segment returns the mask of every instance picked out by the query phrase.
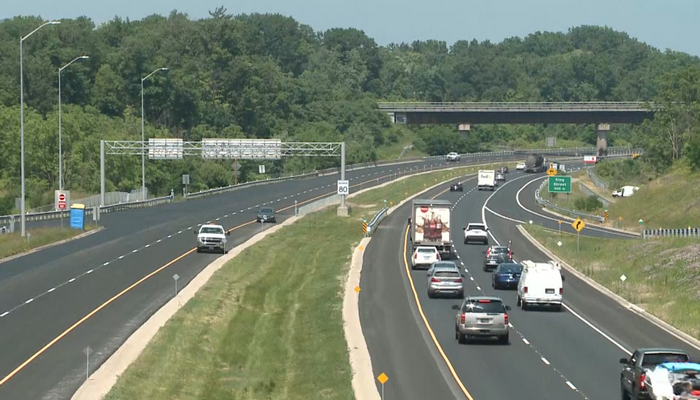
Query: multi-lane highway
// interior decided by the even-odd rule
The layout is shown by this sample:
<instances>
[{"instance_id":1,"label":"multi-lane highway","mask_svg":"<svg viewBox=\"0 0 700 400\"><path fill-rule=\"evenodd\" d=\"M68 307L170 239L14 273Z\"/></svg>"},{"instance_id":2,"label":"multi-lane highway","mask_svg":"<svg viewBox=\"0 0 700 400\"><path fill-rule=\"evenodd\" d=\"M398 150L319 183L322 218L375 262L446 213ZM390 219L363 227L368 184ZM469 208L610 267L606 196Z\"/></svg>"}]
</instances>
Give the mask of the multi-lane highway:
<instances>
[{"instance_id":1,"label":"multi-lane highway","mask_svg":"<svg viewBox=\"0 0 700 400\"><path fill-rule=\"evenodd\" d=\"M231 239L238 245L262 228L254 222L256 209L264 204L277 208L280 222L293 214L295 200L300 205L335 192L335 183L339 175L327 176L246 188L197 200L107 214L102 216L102 223L107 229L94 235L12 260L0 265L0 342L3 346L0 361L0 399L68 399L85 378L85 347L91 347L91 370L95 369L107 358L151 315L171 298L174 292L173 275L178 274L181 288L218 256L192 253L195 237L193 232L202 222L215 221L232 230ZM352 171L346 174L355 190L384 182L395 173L443 167L447 164L414 162ZM486 159L469 159L469 163L485 163Z\"/></svg>"},{"instance_id":2,"label":"multi-lane highway","mask_svg":"<svg viewBox=\"0 0 700 400\"><path fill-rule=\"evenodd\" d=\"M494 290L491 286L491 275L482 270L485 246L462 244L459 228L470 222L486 221L492 235L491 244L506 243L510 240L517 260L547 261L547 257L523 238L515 227L518 220L557 227L556 219L542 213L529 197L535 196L533 187L541 182L528 183L539 176L510 173L508 182L493 193L473 190L474 180L465 182L465 193L444 191L441 187L424 196L448 199L454 203L452 222L457 263L464 269L466 294L498 295L513 309L509 312L511 328L510 345L503 345L482 341L460 346L454 338L454 319L456 312L450 308L460 300L427 298L425 271L412 271L407 261L410 254L406 222L410 212L410 204L405 205L382 222L383 228L376 232L366 251L360 285L360 313L363 330L370 351L375 376L382 372L390 376L384 391L387 399L464 398L480 400L512 398L535 399L543 398L570 399L616 399L620 397L619 365L616 361L637 347L671 347L685 349L697 356L699 351L593 289L575 276L565 273L564 294L565 307L562 312L542 311L523 311L516 306L516 291ZM630 237L604 229L586 230L588 234L607 237ZM523 209L520 205L545 217L541 217ZM484 209L485 203L494 213Z\"/></svg>"}]
</instances>

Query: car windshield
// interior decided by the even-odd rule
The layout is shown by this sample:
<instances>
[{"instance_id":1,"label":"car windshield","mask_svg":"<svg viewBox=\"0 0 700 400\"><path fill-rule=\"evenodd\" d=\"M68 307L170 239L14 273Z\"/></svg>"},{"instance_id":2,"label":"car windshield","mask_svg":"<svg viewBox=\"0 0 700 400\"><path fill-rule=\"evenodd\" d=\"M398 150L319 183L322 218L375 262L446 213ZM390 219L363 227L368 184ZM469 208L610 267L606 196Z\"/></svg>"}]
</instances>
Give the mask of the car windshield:
<instances>
[{"instance_id":1,"label":"car windshield","mask_svg":"<svg viewBox=\"0 0 700 400\"><path fill-rule=\"evenodd\" d=\"M214 227L203 227L200 232L200 233L207 234L223 234L223 230L222 228Z\"/></svg>"},{"instance_id":2,"label":"car windshield","mask_svg":"<svg viewBox=\"0 0 700 400\"><path fill-rule=\"evenodd\" d=\"M439 270L432 274L436 277L442 277L459 278L460 276L459 272L453 271L443 270Z\"/></svg>"},{"instance_id":3,"label":"car windshield","mask_svg":"<svg viewBox=\"0 0 700 400\"><path fill-rule=\"evenodd\" d=\"M269 214L273 213L273 212L272 208L261 208L260 211L260 213Z\"/></svg>"},{"instance_id":4,"label":"car windshield","mask_svg":"<svg viewBox=\"0 0 700 400\"><path fill-rule=\"evenodd\" d=\"M420 253L435 253L435 250L431 248L418 248L417 252L418 251Z\"/></svg>"},{"instance_id":5,"label":"car windshield","mask_svg":"<svg viewBox=\"0 0 700 400\"><path fill-rule=\"evenodd\" d=\"M650 354L645 354L642 361L643 365L656 365L669 362L688 362L689 360L688 356L684 354L674 353L652 353Z\"/></svg>"},{"instance_id":6,"label":"car windshield","mask_svg":"<svg viewBox=\"0 0 700 400\"><path fill-rule=\"evenodd\" d=\"M522 265L518 264L500 264L498 268L497 267L497 272L508 273L522 273Z\"/></svg>"},{"instance_id":7,"label":"car windshield","mask_svg":"<svg viewBox=\"0 0 700 400\"><path fill-rule=\"evenodd\" d=\"M463 311L469 313L503 313L506 311L502 301L498 300L470 300L464 303Z\"/></svg>"}]
</instances>

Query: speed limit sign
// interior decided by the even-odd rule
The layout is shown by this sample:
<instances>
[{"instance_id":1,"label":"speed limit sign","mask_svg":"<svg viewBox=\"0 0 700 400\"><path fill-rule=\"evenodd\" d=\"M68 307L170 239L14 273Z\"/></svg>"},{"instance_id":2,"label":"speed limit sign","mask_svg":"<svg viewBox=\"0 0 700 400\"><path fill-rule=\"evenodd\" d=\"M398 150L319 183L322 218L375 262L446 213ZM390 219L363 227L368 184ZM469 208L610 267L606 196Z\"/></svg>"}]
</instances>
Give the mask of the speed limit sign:
<instances>
[{"instance_id":1,"label":"speed limit sign","mask_svg":"<svg viewBox=\"0 0 700 400\"><path fill-rule=\"evenodd\" d=\"M337 194L340 195L348 195L349 193L349 181L345 180L341 180L337 181Z\"/></svg>"}]
</instances>

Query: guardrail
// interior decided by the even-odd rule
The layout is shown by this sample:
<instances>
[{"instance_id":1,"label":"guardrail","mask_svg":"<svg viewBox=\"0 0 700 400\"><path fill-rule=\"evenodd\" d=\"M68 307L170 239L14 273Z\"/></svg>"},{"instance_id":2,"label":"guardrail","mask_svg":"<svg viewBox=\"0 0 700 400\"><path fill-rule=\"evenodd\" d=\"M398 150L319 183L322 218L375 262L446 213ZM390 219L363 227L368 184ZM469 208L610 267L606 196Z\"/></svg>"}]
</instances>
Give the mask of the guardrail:
<instances>
[{"instance_id":1,"label":"guardrail","mask_svg":"<svg viewBox=\"0 0 700 400\"><path fill-rule=\"evenodd\" d=\"M656 237L687 237L700 238L700 228L685 228L681 229L644 229L641 236L645 239L648 239Z\"/></svg>"},{"instance_id":2,"label":"guardrail","mask_svg":"<svg viewBox=\"0 0 700 400\"><path fill-rule=\"evenodd\" d=\"M184 199L187 200L203 197L224 192L236 190L242 188L256 186L266 184L298 179L318 176L318 171L313 171L315 172L297 175L292 175L285 177L273 178L242 183L219 188L209 189L197 192L189 193L185 193Z\"/></svg>"},{"instance_id":3,"label":"guardrail","mask_svg":"<svg viewBox=\"0 0 700 400\"><path fill-rule=\"evenodd\" d=\"M598 177L597 176L594 172L594 167L587 167L586 170L587 175L594 185L601 189L608 191L609 189L609 184L603 180Z\"/></svg>"},{"instance_id":4,"label":"guardrail","mask_svg":"<svg viewBox=\"0 0 700 400\"><path fill-rule=\"evenodd\" d=\"M388 211L389 207L384 207L378 212L377 212L367 226L367 232L365 236L369 236L374 232L374 228L379 225L386 215Z\"/></svg>"},{"instance_id":5,"label":"guardrail","mask_svg":"<svg viewBox=\"0 0 700 400\"><path fill-rule=\"evenodd\" d=\"M186 194L185 199L187 200L258 185L330 174L340 172L340 167L315 171L310 173L243 183L220 188L210 189L198 192ZM547 155L581 155L588 152L595 153L595 147L588 148L562 148L513 150L493 152L484 152L460 154L460 158L503 157L508 157L536 153L541 153ZM445 155L407 158L400 161L393 160L353 164L346 166L346 170L354 170L382 166L399 165L404 163L438 161L447 160ZM109 210L118 210L148 206L170 202L174 199L172 195L141 201L127 202L101 207L101 212L113 212ZM36 213L26 213L26 220L31 221L60 218L61 211L48 211ZM630 155L636 153L641 154L641 149L618 148L610 147L609 152L614 151L616 155ZM19 214L0 216L0 225L8 224L13 219L19 219ZM90 215L91 211L86 211L86 215Z\"/></svg>"},{"instance_id":6,"label":"guardrail","mask_svg":"<svg viewBox=\"0 0 700 400\"><path fill-rule=\"evenodd\" d=\"M578 217L590 219L595 220L601 222L605 222L605 218L597 215L580 212L575 211L560 207L552 203L545 199L541 198L540 192L548 182L548 179L544 179L542 184L540 186L535 192L535 199L537 203L546 207L547 208L555 210L562 213ZM577 171L569 171L568 173L575 172Z\"/></svg>"},{"instance_id":7,"label":"guardrail","mask_svg":"<svg viewBox=\"0 0 700 400\"><path fill-rule=\"evenodd\" d=\"M142 201L129 202L99 207L99 213L108 213L128 209L148 207L160 204L172 202L175 196L171 195ZM26 214L26 222L45 220L56 219L70 215L70 210L64 210L62 211L51 211L36 213ZM20 214L0 216L0 225L10 224L10 232L14 232L14 223L15 223L20 221ZM85 208L85 216L91 216L97 207Z\"/></svg>"}]
</instances>

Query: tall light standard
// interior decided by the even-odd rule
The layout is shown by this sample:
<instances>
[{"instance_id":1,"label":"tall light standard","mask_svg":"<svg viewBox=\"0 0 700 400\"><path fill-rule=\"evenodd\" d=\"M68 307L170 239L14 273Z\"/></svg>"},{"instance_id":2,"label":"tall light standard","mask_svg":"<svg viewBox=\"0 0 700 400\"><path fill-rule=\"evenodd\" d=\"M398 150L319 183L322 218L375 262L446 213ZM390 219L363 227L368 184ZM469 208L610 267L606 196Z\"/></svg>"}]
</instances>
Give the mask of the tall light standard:
<instances>
[{"instance_id":1,"label":"tall light standard","mask_svg":"<svg viewBox=\"0 0 700 400\"><path fill-rule=\"evenodd\" d=\"M142 200L146 200L145 172L145 137L144 120L145 116L144 109L144 81L156 73L162 71L167 71L169 68L158 68L149 74L145 77L141 79L141 97L142 131L142 196L143 196Z\"/></svg>"},{"instance_id":2,"label":"tall light standard","mask_svg":"<svg viewBox=\"0 0 700 400\"><path fill-rule=\"evenodd\" d=\"M79 56L68 63L62 67L59 68L58 73L58 81L59 91L58 95L59 97L58 101L59 109L59 166L59 190L62 191L63 190L62 171L62 130L61 95L61 72L66 68L75 62L82 59L89 59L89 56Z\"/></svg>"},{"instance_id":3,"label":"tall light standard","mask_svg":"<svg viewBox=\"0 0 700 400\"><path fill-rule=\"evenodd\" d=\"M21 101L21 200L20 204L21 220L21 235L23 238L26 234L25 226L26 224L25 205L25 179L24 156L24 102L23 98L24 93L23 82L23 42L32 35L42 28L48 25L56 25L60 24L60 21L50 21L43 24L25 36L20 38L20 79L21 89L20 93Z\"/></svg>"}]
</instances>

